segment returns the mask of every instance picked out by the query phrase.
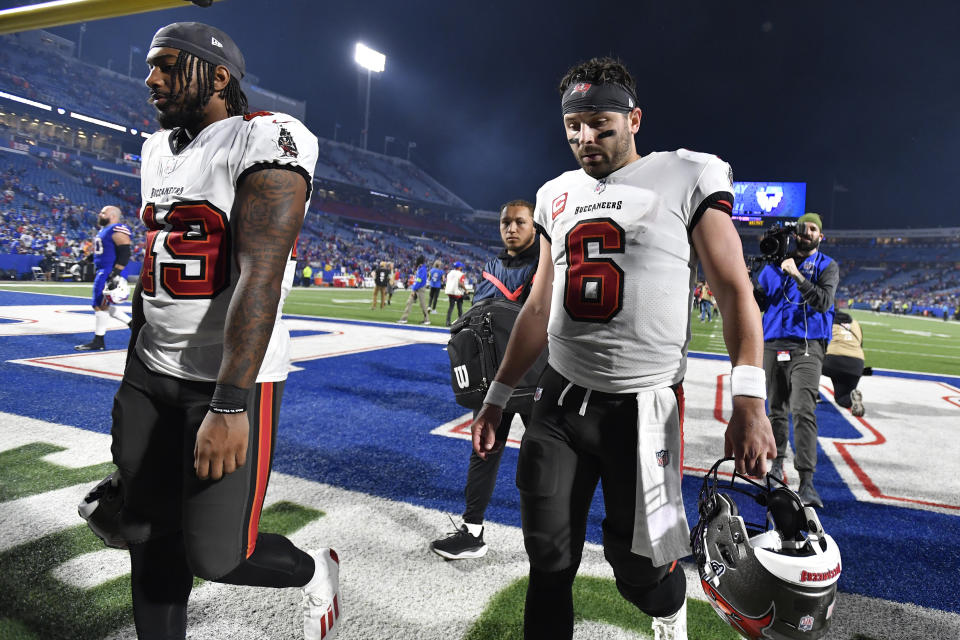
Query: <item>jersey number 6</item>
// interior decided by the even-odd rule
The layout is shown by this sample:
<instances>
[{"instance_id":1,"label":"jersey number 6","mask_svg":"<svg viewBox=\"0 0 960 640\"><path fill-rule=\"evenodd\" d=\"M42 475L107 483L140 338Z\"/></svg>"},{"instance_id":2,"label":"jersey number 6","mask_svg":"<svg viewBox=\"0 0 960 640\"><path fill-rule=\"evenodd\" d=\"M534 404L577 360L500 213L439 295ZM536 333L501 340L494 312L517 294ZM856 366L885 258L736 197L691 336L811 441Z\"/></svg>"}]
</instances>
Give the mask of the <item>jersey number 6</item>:
<instances>
[{"instance_id":1,"label":"jersey number 6","mask_svg":"<svg viewBox=\"0 0 960 640\"><path fill-rule=\"evenodd\" d=\"M146 247L141 277L143 295L156 296L158 283L173 298L211 298L224 289L229 283L230 249L229 224L225 214L208 202L176 202L160 223L156 219L156 209L152 203L146 205L141 218L148 229ZM167 255L158 267L157 254L159 242ZM192 263L196 265L188 276L188 266Z\"/></svg>"},{"instance_id":2,"label":"jersey number 6","mask_svg":"<svg viewBox=\"0 0 960 640\"><path fill-rule=\"evenodd\" d=\"M572 319L585 322L606 323L613 319L623 307L624 272L612 259L604 257L588 257L587 248L589 243L598 243L598 254L625 253L625 232L616 222L608 218L584 220L576 225L566 234L565 245L568 264L565 277L564 308Z\"/></svg>"}]
</instances>

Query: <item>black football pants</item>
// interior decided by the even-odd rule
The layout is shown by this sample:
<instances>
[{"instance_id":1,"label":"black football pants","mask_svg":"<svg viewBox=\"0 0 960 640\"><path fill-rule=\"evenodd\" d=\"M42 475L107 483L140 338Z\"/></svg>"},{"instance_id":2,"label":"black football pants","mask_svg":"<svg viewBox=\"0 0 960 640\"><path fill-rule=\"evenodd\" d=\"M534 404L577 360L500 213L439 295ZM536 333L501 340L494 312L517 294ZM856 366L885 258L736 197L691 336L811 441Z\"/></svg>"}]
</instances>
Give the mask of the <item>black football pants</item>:
<instances>
[{"instance_id":1,"label":"black football pants","mask_svg":"<svg viewBox=\"0 0 960 640\"><path fill-rule=\"evenodd\" d=\"M471 446L471 451L465 489L465 510L463 514L463 521L472 524L483 524L485 513L495 488L498 473L503 452L503 448L494 453L488 453L485 461L473 451ZM506 441L515 413L504 413L495 436L496 441ZM520 416L525 425L529 421Z\"/></svg>"},{"instance_id":2,"label":"black football pants","mask_svg":"<svg viewBox=\"0 0 960 640\"><path fill-rule=\"evenodd\" d=\"M126 530L138 532L129 537L135 621L141 638L182 638L185 632L186 602L194 576L225 583L276 587L303 586L314 575L313 559L281 536L258 533L259 518L269 477L283 383L258 383L251 391L248 413L250 428L246 464L219 480L198 480L193 467L194 442L215 385L211 383L187 381L151 372L134 353L128 360L124 378L114 400L112 454L121 474L124 505L121 516Z\"/></svg>"},{"instance_id":3,"label":"black football pants","mask_svg":"<svg viewBox=\"0 0 960 640\"><path fill-rule=\"evenodd\" d=\"M521 513L524 542L531 568L525 611L525 638L560 640L573 637L572 581L581 559L589 510L598 482L602 484L606 516L602 524L604 556L613 570L620 595L651 616L666 616L678 611L685 597L685 576L674 563L655 567L650 559L631 552L636 498L637 430L637 394L614 394L592 391L582 417L580 413L587 390L574 384L566 393L561 404L557 404L569 381L548 366L541 378L542 396L535 404L521 444L516 480L521 496Z\"/></svg>"}]
</instances>

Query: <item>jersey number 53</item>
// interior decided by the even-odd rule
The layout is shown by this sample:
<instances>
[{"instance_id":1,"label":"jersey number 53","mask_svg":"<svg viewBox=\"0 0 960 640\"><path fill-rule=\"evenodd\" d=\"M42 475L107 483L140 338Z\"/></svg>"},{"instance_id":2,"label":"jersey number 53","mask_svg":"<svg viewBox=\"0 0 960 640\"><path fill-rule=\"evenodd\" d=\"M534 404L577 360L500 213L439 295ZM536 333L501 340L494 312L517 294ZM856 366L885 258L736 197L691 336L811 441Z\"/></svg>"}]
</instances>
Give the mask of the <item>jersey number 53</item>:
<instances>
[{"instance_id":1,"label":"jersey number 53","mask_svg":"<svg viewBox=\"0 0 960 640\"><path fill-rule=\"evenodd\" d=\"M229 222L226 214L208 202L203 201L191 202L176 202L163 217L162 221L158 221L156 208L153 203L147 204L142 213L142 219L147 228L146 247L141 277L143 295L155 296L159 285L171 298L211 298L228 286L230 279L230 239Z\"/></svg>"}]
</instances>

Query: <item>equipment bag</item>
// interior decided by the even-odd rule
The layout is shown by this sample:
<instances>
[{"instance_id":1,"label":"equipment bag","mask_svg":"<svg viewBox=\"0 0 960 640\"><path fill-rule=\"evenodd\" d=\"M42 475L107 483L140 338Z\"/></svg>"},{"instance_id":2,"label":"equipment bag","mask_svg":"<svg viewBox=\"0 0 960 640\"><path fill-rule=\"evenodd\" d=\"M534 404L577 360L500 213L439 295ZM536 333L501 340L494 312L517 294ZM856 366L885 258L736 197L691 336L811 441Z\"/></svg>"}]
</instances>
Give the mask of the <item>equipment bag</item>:
<instances>
[{"instance_id":1,"label":"equipment bag","mask_svg":"<svg viewBox=\"0 0 960 640\"><path fill-rule=\"evenodd\" d=\"M504 356L511 331L521 308L520 303L501 298L493 298L476 303L450 327L451 337L447 346L451 367L451 384L457 404L477 411L482 407L484 398ZM548 352L545 348L534 364L519 381L505 408L504 412L529 413L532 408L533 398L540 375L547 365Z\"/></svg>"}]
</instances>

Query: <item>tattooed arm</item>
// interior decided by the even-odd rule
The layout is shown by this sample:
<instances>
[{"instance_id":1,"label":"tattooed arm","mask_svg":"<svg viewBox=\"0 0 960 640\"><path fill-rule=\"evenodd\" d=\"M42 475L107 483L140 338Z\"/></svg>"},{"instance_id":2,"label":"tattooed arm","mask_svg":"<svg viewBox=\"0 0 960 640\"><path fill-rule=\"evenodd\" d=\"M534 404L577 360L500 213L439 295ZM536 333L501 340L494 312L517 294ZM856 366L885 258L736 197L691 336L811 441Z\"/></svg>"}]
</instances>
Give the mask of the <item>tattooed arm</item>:
<instances>
[{"instance_id":1,"label":"tattooed arm","mask_svg":"<svg viewBox=\"0 0 960 640\"><path fill-rule=\"evenodd\" d=\"M234 255L240 276L227 312L224 336L224 351L217 382L245 389L253 387L275 323L285 267L303 220L306 198L306 182L298 172L282 169L263 169L247 176L238 187L231 217L233 229ZM198 477L217 479L243 465L246 455L248 431L247 412L229 414L208 412L198 432L195 448L195 467Z\"/></svg>"}]
</instances>

